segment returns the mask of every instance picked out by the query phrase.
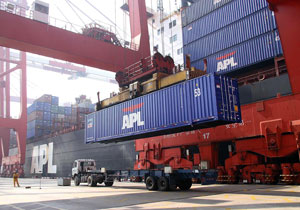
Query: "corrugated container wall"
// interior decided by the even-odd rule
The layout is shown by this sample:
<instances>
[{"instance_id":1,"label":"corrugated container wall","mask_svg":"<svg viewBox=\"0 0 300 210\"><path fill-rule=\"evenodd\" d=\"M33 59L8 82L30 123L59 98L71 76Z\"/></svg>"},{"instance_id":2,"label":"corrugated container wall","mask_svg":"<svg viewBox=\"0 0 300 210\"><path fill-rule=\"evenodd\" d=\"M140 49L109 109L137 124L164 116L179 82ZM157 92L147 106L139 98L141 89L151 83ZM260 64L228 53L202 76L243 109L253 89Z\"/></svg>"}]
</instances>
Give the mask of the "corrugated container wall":
<instances>
[{"instance_id":1,"label":"corrugated container wall","mask_svg":"<svg viewBox=\"0 0 300 210\"><path fill-rule=\"evenodd\" d=\"M282 55L283 53L274 15L268 8L267 0L250 0L212 1L204 0L193 4L189 7L183 10L186 20L189 20L183 28L183 53L191 55L191 65L199 69L204 69L204 58L208 63L208 72L214 72L225 73L236 70ZM219 7L205 7L206 2L212 4L218 2ZM198 10L201 4L203 8Z\"/></svg>"},{"instance_id":2,"label":"corrugated container wall","mask_svg":"<svg viewBox=\"0 0 300 210\"><path fill-rule=\"evenodd\" d=\"M93 142L121 141L142 138L164 134L171 132L177 132L196 129L198 128L230 123L241 121L237 82L226 77L213 74L209 74L204 76L175 85L169 87L110 107L91 114L86 116L86 143Z\"/></svg>"}]
</instances>

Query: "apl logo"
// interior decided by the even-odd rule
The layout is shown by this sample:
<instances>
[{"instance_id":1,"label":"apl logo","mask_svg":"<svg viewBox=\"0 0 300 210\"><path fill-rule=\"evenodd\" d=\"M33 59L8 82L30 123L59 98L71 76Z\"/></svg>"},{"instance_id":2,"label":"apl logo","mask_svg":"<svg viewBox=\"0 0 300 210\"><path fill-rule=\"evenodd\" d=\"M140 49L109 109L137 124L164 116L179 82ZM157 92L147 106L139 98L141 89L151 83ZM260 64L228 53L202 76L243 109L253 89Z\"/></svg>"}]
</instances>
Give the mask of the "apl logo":
<instances>
[{"instance_id":1,"label":"apl logo","mask_svg":"<svg viewBox=\"0 0 300 210\"><path fill-rule=\"evenodd\" d=\"M123 123L122 130L128 128L133 128L135 123L138 126L142 126L144 125L144 121L141 120L141 111L135 112L132 111L136 111L135 110L140 108L145 104L143 103L139 103L141 104L137 104L130 107L125 108L121 111L125 112L133 112L129 114L124 115L123 118Z\"/></svg>"},{"instance_id":2,"label":"apl logo","mask_svg":"<svg viewBox=\"0 0 300 210\"><path fill-rule=\"evenodd\" d=\"M216 60L222 60L217 63L217 72L224 70L226 70L229 66L234 67L238 65L238 63L234 61L234 57L232 56L237 52L235 51L232 52L227 54L223 56L216 58Z\"/></svg>"},{"instance_id":3,"label":"apl logo","mask_svg":"<svg viewBox=\"0 0 300 210\"><path fill-rule=\"evenodd\" d=\"M34 173L39 174L43 173L43 171L44 165L47 165L47 173L51 174L55 174L57 171L57 166L55 165L53 165L53 142L51 142L51 143L33 147L32 156L31 169L31 173L34 174Z\"/></svg>"},{"instance_id":4,"label":"apl logo","mask_svg":"<svg viewBox=\"0 0 300 210\"><path fill-rule=\"evenodd\" d=\"M91 118L92 119L88 119L87 126L87 128L93 128L93 121L95 121Z\"/></svg>"}]
</instances>

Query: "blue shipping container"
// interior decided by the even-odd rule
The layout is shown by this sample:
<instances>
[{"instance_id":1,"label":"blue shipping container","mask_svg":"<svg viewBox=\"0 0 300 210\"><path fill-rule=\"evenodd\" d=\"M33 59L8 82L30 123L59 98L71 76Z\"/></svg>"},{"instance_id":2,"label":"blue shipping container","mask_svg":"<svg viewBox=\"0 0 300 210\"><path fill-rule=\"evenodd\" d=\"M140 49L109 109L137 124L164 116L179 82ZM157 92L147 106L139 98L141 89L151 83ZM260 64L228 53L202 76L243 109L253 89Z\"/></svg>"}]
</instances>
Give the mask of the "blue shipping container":
<instances>
[{"instance_id":1,"label":"blue shipping container","mask_svg":"<svg viewBox=\"0 0 300 210\"><path fill-rule=\"evenodd\" d=\"M195 20L195 21L188 25L184 27L183 34L183 43L187 43L191 40L195 40L213 32L219 30L256 12L265 8L269 5L267 4L266 0L235 0L229 3L207 15ZM191 14L186 14L189 15Z\"/></svg>"},{"instance_id":2,"label":"blue shipping container","mask_svg":"<svg viewBox=\"0 0 300 210\"><path fill-rule=\"evenodd\" d=\"M58 107L59 103L59 98L56 96L52 96L52 100L51 104L53 105L57 105Z\"/></svg>"},{"instance_id":3,"label":"blue shipping container","mask_svg":"<svg viewBox=\"0 0 300 210\"><path fill-rule=\"evenodd\" d=\"M93 113L86 116L85 131L86 131L85 138L86 143L129 140L165 134L169 132L177 132L205 127L210 127L222 124L240 122L241 118L237 82L225 76L218 76L214 74L210 74L171 86L137 98L121 103Z\"/></svg>"},{"instance_id":4,"label":"blue shipping container","mask_svg":"<svg viewBox=\"0 0 300 210\"><path fill-rule=\"evenodd\" d=\"M67 115L72 115L72 108L70 107L64 107L64 114Z\"/></svg>"},{"instance_id":5,"label":"blue shipping container","mask_svg":"<svg viewBox=\"0 0 300 210\"><path fill-rule=\"evenodd\" d=\"M44 111L50 112L51 110L51 104L49 103L44 103Z\"/></svg>"},{"instance_id":6,"label":"blue shipping container","mask_svg":"<svg viewBox=\"0 0 300 210\"><path fill-rule=\"evenodd\" d=\"M187 39L190 37L188 32L187 35L186 42L184 43L185 53L191 55L191 61L203 58L207 56L218 52L225 49L241 43L274 30L276 29L276 24L274 18L271 11L267 8L262 10L236 22L208 35L201 38L194 37L196 40ZM183 30L187 30L185 27ZM190 32L194 32L191 29Z\"/></svg>"},{"instance_id":7,"label":"blue shipping container","mask_svg":"<svg viewBox=\"0 0 300 210\"><path fill-rule=\"evenodd\" d=\"M29 114L35 111L44 111L44 103L42 102L34 102L32 105L27 108L27 114Z\"/></svg>"},{"instance_id":8,"label":"blue shipping container","mask_svg":"<svg viewBox=\"0 0 300 210\"><path fill-rule=\"evenodd\" d=\"M236 46L227 49L207 57L207 71L210 73L215 72L222 73L226 73L240 69L266 60L271 59L277 56L281 56L283 53L278 32L275 31L255 38ZM191 65L202 70L204 67L203 59L199 59L191 62Z\"/></svg>"},{"instance_id":9,"label":"blue shipping container","mask_svg":"<svg viewBox=\"0 0 300 210\"><path fill-rule=\"evenodd\" d=\"M234 0L201 0L196 2L195 3L188 7L183 10L181 15L182 17L182 25L185 26L190 23L197 19L201 18L202 16L206 15L211 12L215 10L232 1Z\"/></svg>"}]
</instances>

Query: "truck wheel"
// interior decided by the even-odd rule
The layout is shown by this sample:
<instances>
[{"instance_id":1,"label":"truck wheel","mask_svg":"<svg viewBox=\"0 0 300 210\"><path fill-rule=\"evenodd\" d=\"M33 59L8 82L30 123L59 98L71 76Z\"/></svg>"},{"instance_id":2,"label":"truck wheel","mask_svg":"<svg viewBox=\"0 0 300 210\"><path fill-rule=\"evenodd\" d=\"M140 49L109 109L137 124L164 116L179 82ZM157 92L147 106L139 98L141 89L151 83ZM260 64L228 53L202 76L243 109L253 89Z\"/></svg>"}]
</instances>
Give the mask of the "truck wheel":
<instances>
[{"instance_id":1,"label":"truck wheel","mask_svg":"<svg viewBox=\"0 0 300 210\"><path fill-rule=\"evenodd\" d=\"M180 189L185 191L190 189L192 185L192 180L190 179L183 179L185 180L181 180L178 182L178 186Z\"/></svg>"},{"instance_id":2,"label":"truck wheel","mask_svg":"<svg viewBox=\"0 0 300 210\"><path fill-rule=\"evenodd\" d=\"M80 178L77 176L74 177L74 182L75 186L79 186L80 184Z\"/></svg>"},{"instance_id":3,"label":"truck wheel","mask_svg":"<svg viewBox=\"0 0 300 210\"><path fill-rule=\"evenodd\" d=\"M92 176L89 176L87 180L88 186L91 187L95 187L97 184L97 182L95 182Z\"/></svg>"},{"instance_id":4,"label":"truck wheel","mask_svg":"<svg viewBox=\"0 0 300 210\"><path fill-rule=\"evenodd\" d=\"M146 188L149 190L157 190L157 184L156 179L152 176L148 176L146 180Z\"/></svg>"},{"instance_id":5,"label":"truck wheel","mask_svg":"<svg viewBox=\"0 0 300 210\"><path fill-rule=\"evenodd\" d=\"M158 187L159 190L162 191L167 191L169 188L169 181L165 176L164 178L163 176L159 178L157 183Z\"/></svg>"},{"instance_id":6,"label":"truck wheel","mask_svg":"<svg viewBox=\"0 0 300 210\"><path fill-rule=\"evenodd\" d=\"M112 181L107 181L109 182L104 182L105 186L107 187L111 187L112 186L114 182Z\"/></svg>"}]
</instances>

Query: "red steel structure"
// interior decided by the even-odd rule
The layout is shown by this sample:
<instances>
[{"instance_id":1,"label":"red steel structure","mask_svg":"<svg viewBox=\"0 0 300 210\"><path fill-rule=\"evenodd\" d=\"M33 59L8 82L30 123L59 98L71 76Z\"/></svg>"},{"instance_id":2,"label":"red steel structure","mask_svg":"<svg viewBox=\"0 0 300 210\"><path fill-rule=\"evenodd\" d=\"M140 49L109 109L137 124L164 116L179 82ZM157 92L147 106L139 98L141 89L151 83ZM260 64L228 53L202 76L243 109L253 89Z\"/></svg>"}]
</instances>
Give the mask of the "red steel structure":
<instances>
[{"instance_id":1,"label":"red steel structure","mask_svg":"<svg viewBox=\"0 0 300 210\"><path fill-rule=\"evenodd\" d=\"M130 0L128 1L131 33L131 45L134 49L127 48L91 38L85 35L76 33L62 29L30 19L4 11L0 11L0 24L1 28L0 35L0 46L8 47L45 56L51 57L67 61L116 72L132 64L137 62L141 59L150 56L150 49L145 1Z\"/></svg>"},{"instance_id":2,"label":"red steel structure","mask_svg":"<svg viewBox=\"0 0 300 210\"><path fill-rule=\"evenodd\" d=\"M0 48L0 84L1 82L0 91L0 161L2 164L3 170L8 170L12 171L18 169L21 174L24 172L22 166L25 162L26 141L27 127L26 128L27 120L27 92L26 77L27 79L26 70L26 53L22 52L20 54L20 61L10 60L10 49L6 48ZM11 104L10 91L11 86L10 79L10 73L20 69L20 111L21 109L20 115L18 119L12 119L10 113ZM18 151L20 153L14 156L9 156L10 134L11 129L16 132L17 135ZM16 65L13 67L9 66L12 64Z\"/></svg>"},{"instance_id":3,"label":"red steel structure","mask_svg":"<svg viewBox=\"0 0 300 210\"><path fill-rule=\"evenodd\" d=\"M271 8L275 13L276 18L281 38L292 91L291 95L265 100L242 106L242 123L199 130L195 132L189 132L171 135L157 137L135 141L136 149L139 153L139 157L135 165L135 169L154 169L165 165L169 165L176 169L181 168L186 168L190 169L204 162L206 167L211 168L218 169L218 181L222 183L236 183L240 181L248 183L275 183L279 181L289 184L300 184L300 113L299 109L300 103L300 76L298 59L300 56L300 41L298 35L300 32L300 1L286 0L268 0ZM228 156L222 156L223 150L228 151ZM220 157L223 157L224 164L220 164Z\"/></svg>"},{"instance_id":4,"label":"red steel structure","mask_svg":"<svg viewBox=\"0 0 300 210\"><path fill-rule=\"evenodd\" d=\"M22 0L20 5L15 5L18 12L0 10L0 46L12 48L68 61L115 72L123 69L133 63L135 63L146 57L150 57L150 48L147 21L147 17L145 1L133 0L128 0L129 10L129 15L131 26L131 48L126 48L112 43L105 40L98 40L83 34L78 34L36 21L24 17L26 12L27 3L26 0ZM21 52L20 61L14 61L10 60L9 49L1 48L0 53L0 163L2 160L2 170L11 172L17 168L22 175L23 171L22 166L25 162L27 121L27 104L26 75L26 54ZM21 70L20 84L21 90L21 114L19 119L11 119L10 114L10 73L19 69ZM15 156L9 156L9 142L11 129L17 132L17 136L18 150L19 154ZM6 2L10 2L10 0L4 1L0 0L0 4L5 8ZM10 68L10 63L16 64L16 67ZM6 63L5 69L4 62Z\"/></svg>"}]
</instances>

